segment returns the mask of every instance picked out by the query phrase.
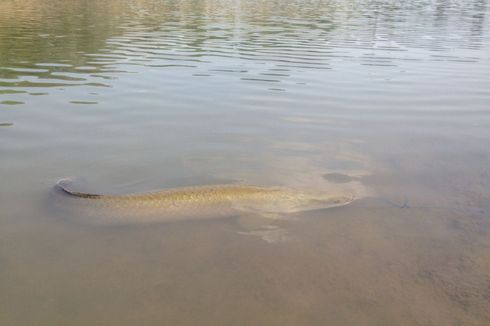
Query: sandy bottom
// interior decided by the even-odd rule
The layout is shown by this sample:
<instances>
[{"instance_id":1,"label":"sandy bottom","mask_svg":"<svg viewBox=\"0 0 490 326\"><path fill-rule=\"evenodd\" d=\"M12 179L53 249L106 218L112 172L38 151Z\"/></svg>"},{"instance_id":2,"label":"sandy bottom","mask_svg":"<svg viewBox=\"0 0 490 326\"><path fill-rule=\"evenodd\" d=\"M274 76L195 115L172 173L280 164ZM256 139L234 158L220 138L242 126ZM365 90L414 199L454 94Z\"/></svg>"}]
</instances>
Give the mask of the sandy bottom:
<instances>
[{"instance_id":1,"label":"sandy bottom","mask_svg":"<svg viewBox=\"0 0 490 326\"><path fill-rule=\"evenodd\" d=\"M222 220L108 228L81 226L40 218L39 223L20 233L2 234L1 253L0 315L3 325L135 325L173 324L186 325L326 325L483 325L490 320L489 300L490 278L489 222L483 211L414 207L398 208L377 199L364 199L348 206L305 214L292 221L278 222L278 230L288 235L272 243L255 234L242 234L236 220Z\"/></svg>"}]
</instances>

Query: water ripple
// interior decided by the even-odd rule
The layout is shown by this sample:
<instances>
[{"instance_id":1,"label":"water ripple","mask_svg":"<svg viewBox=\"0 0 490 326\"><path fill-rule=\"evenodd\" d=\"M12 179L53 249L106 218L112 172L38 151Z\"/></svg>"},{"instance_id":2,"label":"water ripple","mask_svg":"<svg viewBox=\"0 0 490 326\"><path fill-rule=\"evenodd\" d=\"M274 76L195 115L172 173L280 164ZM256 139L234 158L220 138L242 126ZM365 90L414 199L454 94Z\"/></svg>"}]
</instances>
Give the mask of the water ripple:
<instances>
[{"instance_id":1,"label":"water ripple","mask_svg":"<svg viewBox=\"0 0 490 326\"><path fill-rule=\"evenodd\" d=\"M31 0L23 4L10 0L0 4L0 95L21 91L26 88L39 88L41 93L50 93L49 89L63 87L110 87L125 73L147 74L156 72L171 79L183 78L184 68L190 72L186 75L194 78L220 76L250 83L271 90L291 90L298 85L312 85L318 81L310 75L335 70L343 70L356 75L356 69L380 69L375 73L392 75L396 71L419 73L418 69L432 69L426 62L448 62L462 64L471 64L488 59L483 49L488 47L488 24L484 24L488 9L483 1L475 0L467 3L445 0L435 2L420 0L407 2L383 1L335 1L318 0L305 3L297 0L266 2L207 1L201 4L190 1L175 2L169 1L154 2L149 0L135 3L91 2L85 5L77 1L59 6L57 0L47 1ZM263 83L281 83L281 88L269 88ZM67 12L77 12L67 20ZM281 69L288 73L275 73Z\"/></svg>"}]
</instances>

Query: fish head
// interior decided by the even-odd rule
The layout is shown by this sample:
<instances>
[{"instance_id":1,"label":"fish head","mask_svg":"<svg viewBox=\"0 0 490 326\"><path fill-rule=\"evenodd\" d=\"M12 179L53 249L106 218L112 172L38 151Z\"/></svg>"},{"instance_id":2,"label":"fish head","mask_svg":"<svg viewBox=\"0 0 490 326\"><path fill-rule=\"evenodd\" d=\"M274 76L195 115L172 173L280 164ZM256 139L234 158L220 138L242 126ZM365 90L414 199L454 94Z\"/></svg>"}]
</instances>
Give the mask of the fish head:
<instances>
[{"instance_id":1,"label":"fish head","mask_svg":"<svg viewBox=\"0 0 490 326\"><path fill-rule=\"evenodd\" d=\"M288 191L283 191L273 192L271 196L267 196L261 200L242 201L237 205L235 207L243 211L254 212L261 214L267 214L271 215L278 214L285 214L324 209L346 205L353 201L353 196L348 194L338 193L311 193L287 190Z\"/></svg>"},{"instance_id":2,"label":"fish head","mask_svg":"<svg viewBox=\"0 0 490 326\"><path fill-rule=\"evenodd\" d=\"M318 210L341 206L351 203L354 199L353 195L349 194L331 194L298 193L287 196L287 200L284 201L281 205L284 211L291 213L306 211Z\"/></svg>"}]
</instances>

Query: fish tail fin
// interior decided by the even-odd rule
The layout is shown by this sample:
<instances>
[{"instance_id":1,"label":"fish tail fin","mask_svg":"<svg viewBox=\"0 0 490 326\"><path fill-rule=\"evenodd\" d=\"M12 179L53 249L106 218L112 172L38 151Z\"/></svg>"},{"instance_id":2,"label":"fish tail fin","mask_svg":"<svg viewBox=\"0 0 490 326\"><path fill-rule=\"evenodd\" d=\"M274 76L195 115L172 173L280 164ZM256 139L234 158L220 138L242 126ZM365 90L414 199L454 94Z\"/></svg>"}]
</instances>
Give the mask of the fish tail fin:
<instances>
[{"instance_id":1,"label":"fish tail fin","mask_svg":"<svg viewBox=\"0 0 490 326\"><path fill-rule=\"evenodd\" d=\"M102 196L103 195L97 194L77 191L75 188L76 188L76 184L80 179L80 178L72 176L68 177L66 177L61 179L56 183L57 187L66 193L73 196L84 198L98 198Z\"/></svg>"}]
</instances>

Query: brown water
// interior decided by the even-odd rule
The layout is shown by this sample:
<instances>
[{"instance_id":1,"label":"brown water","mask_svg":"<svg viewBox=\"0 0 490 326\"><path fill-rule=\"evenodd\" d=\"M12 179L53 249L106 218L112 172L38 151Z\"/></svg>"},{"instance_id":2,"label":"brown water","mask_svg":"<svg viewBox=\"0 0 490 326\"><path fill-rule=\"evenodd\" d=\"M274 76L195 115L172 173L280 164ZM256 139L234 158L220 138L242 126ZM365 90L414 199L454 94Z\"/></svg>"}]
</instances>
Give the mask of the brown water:
<instances>
[{"instance_id":1,"label":"brown water","mask_svg":"<svg viewBox=\"0 0 490 326\"><path fill-rule=\"evenodd\" d=\"M485 0L452 1L258 0L156 1L0 0L0 325L490 325L490 8ZM229 218L201 221L103 226L87 223L83 215L62 215L50 206L56 180L71 175L83 176L99 192L124 193L171 187L242 182L262 186L283 186L328 192L347 191L358 199L347 206L296 214L264 226L260 221Z\"/></svg>"}]
</instances>

